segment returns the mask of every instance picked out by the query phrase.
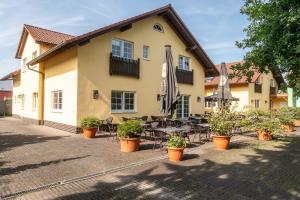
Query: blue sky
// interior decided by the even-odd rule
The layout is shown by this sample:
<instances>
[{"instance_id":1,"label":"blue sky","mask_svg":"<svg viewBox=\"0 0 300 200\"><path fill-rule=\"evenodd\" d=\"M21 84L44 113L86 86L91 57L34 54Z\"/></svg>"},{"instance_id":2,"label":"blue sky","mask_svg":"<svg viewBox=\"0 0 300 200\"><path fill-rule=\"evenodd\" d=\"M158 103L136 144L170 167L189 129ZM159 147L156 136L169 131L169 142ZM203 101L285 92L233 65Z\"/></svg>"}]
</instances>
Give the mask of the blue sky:
<instances>
[{"instance_id":1,"label":"blue sky","mask_svg":"<svg viewBox=\"0 0 300 200\"><path fill-rule=\"evenodd\" d=\"M235 46L235 41L243 39L245 35L242 30L247 24L247 18L239 13L240 8L243 4L243 0L184 0L186 1L147 0L59 0L0 0L0 77L19 67L19 61L14 58L17 46L21 34L23 23L29 24L74 35L79 35L112 23L162 6L171 3L191 31L208 54L216 65L222 61L229 62L243 59L244 52Z\"/></svg>"}]
</instances>

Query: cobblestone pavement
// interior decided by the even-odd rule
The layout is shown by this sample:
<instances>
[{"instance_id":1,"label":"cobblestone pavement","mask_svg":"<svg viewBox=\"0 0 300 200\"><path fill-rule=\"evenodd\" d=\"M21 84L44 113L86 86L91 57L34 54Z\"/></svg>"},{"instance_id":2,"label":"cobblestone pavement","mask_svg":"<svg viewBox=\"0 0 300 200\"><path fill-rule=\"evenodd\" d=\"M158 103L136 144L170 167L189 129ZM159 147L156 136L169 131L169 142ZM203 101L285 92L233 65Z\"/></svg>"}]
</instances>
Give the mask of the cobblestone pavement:
<instances>
[{"instance_id":1,"label":"cobblestone pavement","mask_svg":"<svg viewBox=\"0 0 300 200\"><path fill-rule=\"evenodd\" d=\"M60 199L64 200L79 199L237 199L241 200L254 199L300 199L300 130L288 136L269 142L257 141L255 137L243 136L231 144L231 149L227 151L216 151L209 143L186 153L184 161L179 163L170 163L167 159L159 160L107 174L66 182L56 186L18 196L14 199ZM91 153L92 160L84 160L90 157L62 161L48 165L44 164L35 168L44 171L44 179L53 176L59 180L61 176L65 176L64 165L67 165L66 169L71 168L69 177L74 177L79 174L84 174L86 168L91 167L91 171L99 169L94 167L96 157ZM81 139L70 139L78 137L57 133L61 138L44 139L51 136L43 135L44 141L37 141L22 146L42 144L47 148L54 142L63 141L62 143L78 141L75 146L80 144ZM121 155L117 157L119 149L117 148L108 160L128 159L130 155ZM19 174L19 181L26 185L26 175L20 176L23 172L33 170L29 168L22 172L18 170L8 171ZM1 147L1 153L17 150L23 145L9 147ZM126 164L142 159L138 153L134 153L131 160ZM8 168L9 161L5 158L1 165L1 173L3 167ZM84 154L76 155L81 151L77 151L72 154L75 158L85 156ZM149 158L148 150L138 151ZM1 191L5 184L1 175ZM33 177L29 177L30 181L39 182ZM49 170L53 171L57 176L52 175ZM4 142L1 133L0 142ZM157 158L161 153L155 152ZM2 132L1 121L0 122L0 132ZM44 162L50 162L46 157ZM57 152L50 152L51 156ZM25 153L26 158L31 156ZM8 181L8 185L13 184ZM51 169L50 165L54 165Z\"/></svg>"}]
</instances>

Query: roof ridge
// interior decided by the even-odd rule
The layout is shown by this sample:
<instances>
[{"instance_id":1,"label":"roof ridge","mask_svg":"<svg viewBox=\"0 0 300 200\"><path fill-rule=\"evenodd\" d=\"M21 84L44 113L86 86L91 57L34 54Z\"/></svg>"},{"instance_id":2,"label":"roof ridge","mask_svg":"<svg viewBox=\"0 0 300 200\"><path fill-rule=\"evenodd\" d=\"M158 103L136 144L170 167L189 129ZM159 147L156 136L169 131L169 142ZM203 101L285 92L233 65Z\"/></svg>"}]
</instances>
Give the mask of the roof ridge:
<instances>
[{"instance_id":1,"label":"roof ridge","mask_svg":"<svg viewBox=\"0 0 300 200\"><path fill-rule=\"evenodd\" d=\"M62 34L73 37L78 37L70 34L65 33L52 30L40 27L34 26L35 25L24 24L24 27L31 27L43 30L55 33Z\"/></svg>"}]
</instances>

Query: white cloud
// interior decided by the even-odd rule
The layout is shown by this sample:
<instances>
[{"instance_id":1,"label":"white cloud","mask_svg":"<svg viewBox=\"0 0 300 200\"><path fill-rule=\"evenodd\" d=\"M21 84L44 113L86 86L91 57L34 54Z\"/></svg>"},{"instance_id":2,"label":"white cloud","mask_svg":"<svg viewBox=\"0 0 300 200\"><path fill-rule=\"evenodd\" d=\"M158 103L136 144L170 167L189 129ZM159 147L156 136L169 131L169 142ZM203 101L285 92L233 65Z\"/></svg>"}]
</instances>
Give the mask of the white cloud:
<instances>
[{"instance_id":1,"label":"white cloud","mask_svg":"<svg viewBox=\"0 0 300 200\"><path fill-rule=\"evenodd\" d=\"M234 45L236 44L232 41L228 41L230 42L221 42L208 44L204 45L204 48L208 50L224 49L234 48L238 48Z\"/></svg>"},{"instance_id":2,"label":"white cloud","mask_svg":"<svg viewBox=\"0 0 300 200\"><path fill-rule=\"evenodd\" d=\"M59 20L55 20L58 22L53 22L51 25L51 23L47 26L51 27L68 26L76 26L81 25L81 23L85 21L85 17L83 16L77 16L73 17L67 18L57 21Z\"/></svg>"}]
</instances>

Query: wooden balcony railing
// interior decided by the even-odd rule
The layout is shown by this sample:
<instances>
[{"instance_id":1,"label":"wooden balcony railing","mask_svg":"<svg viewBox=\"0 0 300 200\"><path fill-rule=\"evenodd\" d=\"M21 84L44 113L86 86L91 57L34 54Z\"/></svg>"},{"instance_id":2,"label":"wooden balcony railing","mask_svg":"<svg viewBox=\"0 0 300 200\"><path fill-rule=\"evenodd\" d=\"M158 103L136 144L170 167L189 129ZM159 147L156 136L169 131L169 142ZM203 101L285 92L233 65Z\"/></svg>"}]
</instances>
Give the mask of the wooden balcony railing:
<instances>
[{"instance_id":1,"label":"wooden balcony railing","mask_svg":"<svg viewBox=\"0 0 300 200\"><path fill-rule=\"evenodd\" d=\"M254 92L257 93L262 93L262 84L255 84L254 87Z\"/></svg>"},{"instance_id":2,"label":"wooden balcony railing","mask_svg":"<svg viewBox=\"0 0 300 200\"><path fill-rule=\"evenodd\" d=\"M110 71L110 75L120 75L132 77L139 79L140 75L140 60L138 59L136 60L113 56L111 52L110 57L110 66L109 64Z\"/></svg>"},{"instance_id":3,"label":"wooden balcony railing","mask_svg":"<svg viewBox=\"0 0 300 200\"><path fill-rule=\"evenodd\" d=\"M179 70L177 66L176 68L176 72L177 82L180 83L193 85L193 70L191 71L184 70L180 69Z\"/></svg>"},{"instance_id":4,"label":"wooden balcony railing","mask_svg":"<svg viewBox=\"0 0 300 200\"><path fill-rule=\"evenodd\" d=\"M270 90L270 94L272 95L276 95L277 91L276 93L276 87L272 87L271 85Z\"/></svg>"}]
</instances>

